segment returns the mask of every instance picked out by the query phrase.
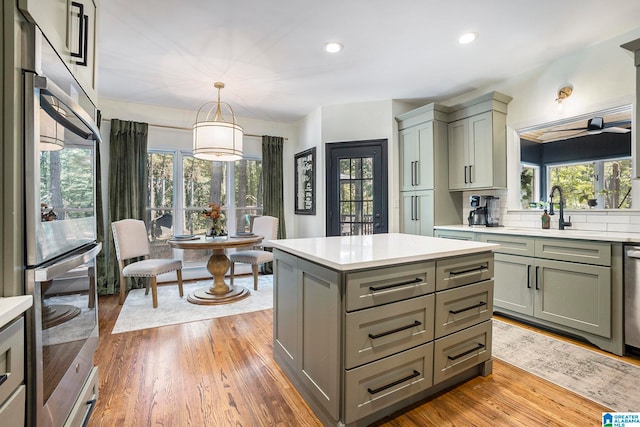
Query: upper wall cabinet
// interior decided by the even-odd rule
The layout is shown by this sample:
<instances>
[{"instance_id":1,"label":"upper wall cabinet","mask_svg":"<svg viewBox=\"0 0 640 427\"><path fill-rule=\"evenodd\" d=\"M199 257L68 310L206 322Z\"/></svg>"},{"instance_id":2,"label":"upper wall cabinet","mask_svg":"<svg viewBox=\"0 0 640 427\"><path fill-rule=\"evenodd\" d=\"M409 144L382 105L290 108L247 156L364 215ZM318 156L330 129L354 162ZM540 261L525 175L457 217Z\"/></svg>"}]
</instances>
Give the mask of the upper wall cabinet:
<instances>
[{"instance_id":1,"label":"upper wall cabinet","mask_svg":"<svg viewBox=\"0 0 640 427\"><path fill-rule=\"evenodd\" d=\"M449 115L448 137L449 151L449 190L455 190L505 188L507 184L506 128L507 105L512 98L498 92L493 92L469 102L455 107Z\"/></svg>"},{"instance_id":2,"label":"upper wall cabinet","mask_svg":"<svg viewBox=\"0 0 640 427\"><path fill-rule=\"evenodd\" d=\"M43 34L69 69L93 103L97 105L97 25L99 0L19 0L18 3L21 10L30 21L38 26Z\"/></svg>"}]
</instances>

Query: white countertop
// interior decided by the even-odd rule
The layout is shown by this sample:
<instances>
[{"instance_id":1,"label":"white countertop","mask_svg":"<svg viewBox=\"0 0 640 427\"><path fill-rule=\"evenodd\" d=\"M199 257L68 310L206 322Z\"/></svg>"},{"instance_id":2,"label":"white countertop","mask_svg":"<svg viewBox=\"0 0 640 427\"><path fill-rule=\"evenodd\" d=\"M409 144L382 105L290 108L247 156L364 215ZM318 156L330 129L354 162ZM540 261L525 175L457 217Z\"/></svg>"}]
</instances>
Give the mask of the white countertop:
<instances>
[{"instance_id":1,"label":"white countertop","mask_svg":"<svg viewBox=\"0 0 640 427\"><path fill-rule=\"evenodd\" d=\"M23 313L31 307L33 299L31 295L23 295L25 296L5 297L0 297L0 328L1 328Z\"/></svg>"},{"instance_id":2,"label":"white countertop","mask_svg":"<svg viewBox=\"0 0 640 427\"><path fill-rule=\"evenodd\" d=\"M344 236L292 239L274 240L270 241L271 245L276 248L300 257L326 266L335 270L344 271L384 266L402 263L413 262L494 250L499 248L499 245L467 241L462 241L406 234L391 233L361 236Z\"/></svg>"},{"instance_id":3,"label":"white countertop","mask_svg":"<svg viewBox=\"0 0 640 427\"><path fill-rule=\"evenodd\" d=\"M463 231L483 233L505 234L526 236L560 238L598 241L631 243L636 243L640 242L640 233L616 232L593 231L585 230L578 230L567 228L565 230L553 229L542 229L519 227L491 227L479 226L457 225L447 225L443 226L436 226L433 228L441 230Z\"/></svg>"}]
</instances>

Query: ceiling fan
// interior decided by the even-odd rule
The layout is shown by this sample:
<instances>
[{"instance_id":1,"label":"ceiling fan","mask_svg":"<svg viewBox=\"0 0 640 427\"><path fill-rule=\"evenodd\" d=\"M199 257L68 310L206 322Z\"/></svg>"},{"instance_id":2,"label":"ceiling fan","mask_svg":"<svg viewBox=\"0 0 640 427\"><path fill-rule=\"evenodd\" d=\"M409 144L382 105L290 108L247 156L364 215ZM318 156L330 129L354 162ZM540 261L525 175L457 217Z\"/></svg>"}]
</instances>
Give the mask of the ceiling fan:
<instances>
[{"instance_id":1,"label":"ceiling fan","mask_svg":"<svg viewBox=\"0 0 640 427\"><path fill-rule=\"evenodd\" d=\"M584 133L592 135L599 134L603 132L616 133L626 133L631 132L631 129L624 127L619 127L624 125L628 126L631 121L618 121L609 123L605 123L603 117L595 117L587 120L587 126L578 128L556 129L548 130L545 132L556 132L579 131L576 135L584 132Z\"/></svg>"}]
</instances>

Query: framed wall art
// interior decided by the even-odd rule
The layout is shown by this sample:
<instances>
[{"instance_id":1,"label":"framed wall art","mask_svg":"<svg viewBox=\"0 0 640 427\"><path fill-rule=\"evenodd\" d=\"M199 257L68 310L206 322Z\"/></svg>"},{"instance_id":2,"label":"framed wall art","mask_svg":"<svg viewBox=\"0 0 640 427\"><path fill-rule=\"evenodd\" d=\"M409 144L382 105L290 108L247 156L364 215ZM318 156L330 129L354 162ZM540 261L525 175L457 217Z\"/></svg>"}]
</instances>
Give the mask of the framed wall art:
<instances>
[{"instance_id":1,"label":"framed wall art","mask_svg":"<svg viewBox=\"0 0 640 427\"><path fill-rule=\"evenodd\" d=\"M316 148L314 147L294 155L295 165L295 214L315 215L316 211L315 200L315 160Z\"/></svg>"}]
</instances>

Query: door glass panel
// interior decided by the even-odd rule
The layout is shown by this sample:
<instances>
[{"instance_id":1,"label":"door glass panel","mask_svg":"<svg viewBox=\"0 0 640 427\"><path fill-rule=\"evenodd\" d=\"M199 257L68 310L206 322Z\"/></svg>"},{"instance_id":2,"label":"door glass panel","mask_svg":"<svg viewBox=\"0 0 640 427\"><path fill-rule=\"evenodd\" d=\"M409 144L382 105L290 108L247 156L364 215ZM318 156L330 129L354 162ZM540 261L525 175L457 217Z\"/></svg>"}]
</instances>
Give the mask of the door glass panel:
<instances>
[{"instance_id":1,"label":"door glass panel","mask_svg":"<svg viewBox=\"0 0 640 427\"><path fill-rule=\"evenodd\" d=\"M373 158L367 157L355 157L340 160L340 219L340 225L341 235L352 235L373 234L373 217L372 213L373 193L373 185L372 172Z\"/></svg>"}]
</instances>

